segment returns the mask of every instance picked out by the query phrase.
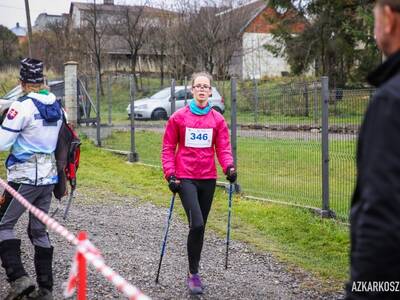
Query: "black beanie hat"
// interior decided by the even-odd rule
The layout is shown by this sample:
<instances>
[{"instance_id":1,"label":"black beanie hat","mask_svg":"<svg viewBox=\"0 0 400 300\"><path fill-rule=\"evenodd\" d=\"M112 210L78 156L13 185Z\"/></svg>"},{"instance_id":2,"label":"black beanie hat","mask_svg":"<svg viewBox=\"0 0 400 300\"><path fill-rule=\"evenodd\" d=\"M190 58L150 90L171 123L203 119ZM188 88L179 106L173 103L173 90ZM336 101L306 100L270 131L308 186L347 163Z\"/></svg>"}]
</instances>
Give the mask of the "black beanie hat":
<instances>
[{"instance_id":1,"label":"black beanie hat","mask_svg":"<svg viewBox=\"0 0 400 300\"><path fill-rule=\"evenodd\" d=\"M21 63L20 74L20 80L25 83L31 83L35 84L44 82L43 71L43 62L39 60L31 58L25 58L19 63Z\"/></svg>"}]
</instances>

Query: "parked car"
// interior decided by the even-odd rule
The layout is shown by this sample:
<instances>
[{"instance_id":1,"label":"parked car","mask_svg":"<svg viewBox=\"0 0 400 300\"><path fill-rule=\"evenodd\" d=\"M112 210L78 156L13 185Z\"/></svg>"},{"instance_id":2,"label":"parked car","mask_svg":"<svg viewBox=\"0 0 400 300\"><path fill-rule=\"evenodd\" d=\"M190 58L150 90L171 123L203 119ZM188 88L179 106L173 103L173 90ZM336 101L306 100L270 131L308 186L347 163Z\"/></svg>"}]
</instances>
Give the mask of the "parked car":
<instances>
[{"instance_id":1,"label":"parked car","mask_svg":"<svg viewBox=\"0 0 400 300\"><path fill-rule=\"evenodd\" d=\"M0 98L0 124L1 124L8 111L8 110L12 103L13 102L23 95L21 85L17 85L3 97ZM64 95L64 81L58 80L54 80L56 81L50 81L46 84L49 86L51 92L55 94L57 98L63 99Z\"/></svg>"},{"instance_id":2,"label":"parked car","mask_svg":"<svg viewBox=\"0 0 400 300\"><path fill-rule=\"evenodd\" d=\"M148 98L139 99L134 101L134 115L135 119L147 119L158 120L167 119L171 114L171 88L167 87ZM224 103L224 99L214 86L212 89L212 94L209 100L212 106L212 108L221 113L224 113L225 108ZM175 89L176 104L175 106L177 110L185 106L185 86L176 86ZM186 95L187 103L189 103L193 97L189 87L187 87ZM126 110L130 119L130 104L129 104Z\"/></svg>"}]
</instances>

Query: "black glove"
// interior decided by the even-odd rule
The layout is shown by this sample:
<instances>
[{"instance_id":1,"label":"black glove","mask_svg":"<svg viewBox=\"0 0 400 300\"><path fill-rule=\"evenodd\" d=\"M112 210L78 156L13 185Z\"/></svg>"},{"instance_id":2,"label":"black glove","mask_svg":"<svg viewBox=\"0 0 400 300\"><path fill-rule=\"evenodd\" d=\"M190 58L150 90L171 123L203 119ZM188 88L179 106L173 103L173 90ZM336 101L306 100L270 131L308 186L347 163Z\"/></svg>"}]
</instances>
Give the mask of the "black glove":
<instances>
[{"instance_id":1,"label":"black glove","mask_svg":"<svg viewBox=\"0 0 400 300\"><path fill-rule=\"evenodd\" d=\"M181 186L180 181L174 176L176 175L170 175L168 179L168 183L169 189L170 189L172 193L176 193L180 190Z\"/></svg>"},{"instance_id":2,"label":"black glove","mask_svg":"<svg viewBox=\"0 0 400 300\"><path fill-rule=\"evenodd\" d=\"M235 167L232 165L231 165L227 167L226 172L226 178L230 183L234 183L236 181L237 177L237 173Z\"/></svg>"}]
</instances>

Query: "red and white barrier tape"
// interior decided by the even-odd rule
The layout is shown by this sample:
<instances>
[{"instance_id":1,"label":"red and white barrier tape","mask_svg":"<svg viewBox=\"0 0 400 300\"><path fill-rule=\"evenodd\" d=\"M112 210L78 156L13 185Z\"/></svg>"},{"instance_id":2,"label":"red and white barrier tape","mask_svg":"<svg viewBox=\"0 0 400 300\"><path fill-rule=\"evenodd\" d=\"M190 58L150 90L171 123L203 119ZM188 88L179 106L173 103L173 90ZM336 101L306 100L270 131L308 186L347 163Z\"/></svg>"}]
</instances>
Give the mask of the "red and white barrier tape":
<instances>
[{"instance_id":1,"label":"red and white barrier tape","mask_svg":"<svg viewBox=\"0 0 400 300\"><path fill-rule=\"evenodd\" d=\"M56 232L65 238L74 245L78 247L78 251L83 254L88 261L111 282L130 300L149 300L150 298L145 295L137 288L129 283L118 274L105 264L100 254L100 251L92 244L88 240L83 243L79 242L76 236L67 230L66 228L50 217L41 210L37 208L26 200L23 196L18 193L3 180L0 177L0 185L3 187L30 212L50 229Z\"/></svg>"}]
</instances>

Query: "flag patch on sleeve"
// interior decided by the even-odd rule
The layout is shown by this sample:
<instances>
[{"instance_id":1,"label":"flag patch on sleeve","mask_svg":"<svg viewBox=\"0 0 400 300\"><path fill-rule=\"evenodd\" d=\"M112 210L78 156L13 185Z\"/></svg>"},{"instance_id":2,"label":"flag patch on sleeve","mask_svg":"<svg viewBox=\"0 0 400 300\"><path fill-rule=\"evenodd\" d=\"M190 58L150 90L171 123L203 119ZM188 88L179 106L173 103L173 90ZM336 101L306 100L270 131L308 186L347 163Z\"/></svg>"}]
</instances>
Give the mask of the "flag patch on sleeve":
<instances>
[{"instance_id":1,"label":"flag patch on sleeve","mask_svg":"<svg viewBox=\"0 0 400 300\"><path fill-rule=\"evenodd\" d=\"M9 120L13 120L18 114L18 113L15 109L11 108L13 109L10 109L7 115L7 117Z\"/></svg>"}]
</instances>

